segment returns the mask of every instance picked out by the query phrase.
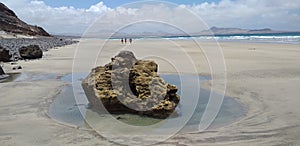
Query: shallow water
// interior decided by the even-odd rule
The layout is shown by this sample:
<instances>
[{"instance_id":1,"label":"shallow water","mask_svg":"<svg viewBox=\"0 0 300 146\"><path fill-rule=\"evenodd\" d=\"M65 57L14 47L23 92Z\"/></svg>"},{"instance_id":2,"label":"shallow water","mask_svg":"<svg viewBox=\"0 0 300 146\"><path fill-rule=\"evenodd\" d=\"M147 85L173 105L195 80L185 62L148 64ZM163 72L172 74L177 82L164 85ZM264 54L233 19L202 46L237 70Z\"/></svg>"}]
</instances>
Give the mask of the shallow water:
<instances>
[{"instance_id":1,"label":"shallow water","mask_svg":"<svg viewBox=\"0 0 300 146\"><path fill-rule=\"evenodd\" d=\"M0 83L10 82L16 80L20 75L20 73L7 73L9 74L5 74L9 76L2 79L0 79Z\"/></svg>"},{"instance_id":2,"label":"shallow water","mask_svg":"<svg viewBox=\"0 0 300 146\"><path fill-rule=\"evenodd\" d=\"M55 74L33 74L21 72L19 73L8 73L6 74L10 76L4 79L0 80L0 83L12 82L16 82L33 81L42 81L54 79L57 79L57 75Z\"/></svg>"},{"instance_id":3,"label":"shallow water","mask_svg":"<svg viewBox=\"0 0 300 146\"><path fill-rule=\"evenodd\" d=\"M82 127L89 127L85 120L85 118L93 116L97 116L102 117L99 119L105 119L106 115L100 115L96 114L88 108L88 102L86 98L85 94L81 86L79 86L81 80L88 75L85 73L78 73L73 75L73 81L78 83L78 86L69 85L64 88L61 93L57 95L57 96L49 108L49 116L60 121L76 125ZM224 97L223 103L219 112L213 123L211 124L210 128L215 128L227 125L236 121L242 117L246 114L245 108L238 102L232 98L228 97ZM200 96L195 110L192 116L185 126L181 131L182 132L193 131L197 129L208 102L210 93L209 91L201 88L200 92ZM161 119L152 118L148 117L131 114L114 114L113 116L118 119L118 121L128 124L136 126L140 126L151 125L157 123L161 121ZM201 83L209 78L195 75L182 75L180 76L172 74L165 74L160 76L167 82L175 85L181 90L181 80L189 81L192 80L200 80ZM61 78L63 81L71 83L72 81L72 75L68 75ZM189 108L179 108L180 113L188 113L182 110L189 110ZM180 95L182 91L179 89L178 94ZM184 95L191 95L193 94L187 93ZM186 92L194 92L189 90ZM176 120L176 116L175 118L172 120Z\"/></svg>"}]
</instances>

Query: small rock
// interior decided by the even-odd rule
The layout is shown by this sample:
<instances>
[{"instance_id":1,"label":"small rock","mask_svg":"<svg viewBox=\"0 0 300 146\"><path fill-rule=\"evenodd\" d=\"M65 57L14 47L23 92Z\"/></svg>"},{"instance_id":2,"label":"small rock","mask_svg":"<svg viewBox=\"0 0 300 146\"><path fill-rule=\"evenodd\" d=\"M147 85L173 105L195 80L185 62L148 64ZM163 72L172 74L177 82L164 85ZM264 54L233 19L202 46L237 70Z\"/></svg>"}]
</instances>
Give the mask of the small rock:
<instances>
[{"instance_id":1,"label":"small rock","mask_svg":"<svg viewBox=\"0 0 300 146\"><path fill-rule=\"evenodd\" d=\"M0 67L0 75L4 75L5 73L1 66Z\"/></svg>"}]
</instances>

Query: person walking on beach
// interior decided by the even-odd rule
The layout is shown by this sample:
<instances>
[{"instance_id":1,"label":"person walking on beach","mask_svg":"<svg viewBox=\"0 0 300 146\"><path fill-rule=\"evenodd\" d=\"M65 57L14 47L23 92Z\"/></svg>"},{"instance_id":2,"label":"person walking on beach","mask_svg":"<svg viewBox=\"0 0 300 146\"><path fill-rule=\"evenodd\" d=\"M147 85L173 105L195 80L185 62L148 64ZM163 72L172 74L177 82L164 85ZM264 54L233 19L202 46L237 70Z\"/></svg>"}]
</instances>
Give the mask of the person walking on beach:
<instances>
[{"instance_id":1,"label":"person walking on beach","mask_svg":"<svg viewBox=\"0 0 300 146\"><path fill-rule=\"evenodd\" d=\"M132 44L132 38L129 39L130 44Z\"/></svg>"},{"instance_id":2,"label":"person walking on beach","mask_svg":"<svg viewBox=\"0 0 300 146\"><path fill-rule=\"evenodd\" d=\"M125 45L127 42L127 38L124 39Z\"/></svg>"},{"instance_id":3,"label":"person walking on beach","mask_svg":"<svg viewBox=\"0 0 300 146\"><path fill-rule=\"evenodd\" d=\"M124 44L124 41L122 37L121 39L121 43Z\"/></svg>"}]
</instances>

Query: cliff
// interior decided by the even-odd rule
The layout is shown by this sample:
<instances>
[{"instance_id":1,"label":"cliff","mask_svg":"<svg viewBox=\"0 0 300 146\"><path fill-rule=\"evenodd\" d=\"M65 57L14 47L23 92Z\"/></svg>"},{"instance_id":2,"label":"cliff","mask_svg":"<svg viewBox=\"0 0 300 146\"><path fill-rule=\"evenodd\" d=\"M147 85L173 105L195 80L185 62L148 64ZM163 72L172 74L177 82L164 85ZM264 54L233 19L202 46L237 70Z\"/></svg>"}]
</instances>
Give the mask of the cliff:
<instances>
[{"instance_id":1,"label":"cliff","mask_svg":"<svg viewBox=\"0 0 300 146\"><path fill-rule=\"evenodd\" d=\"M19 19L15 13L2 3L0 3L0 31L3 31L7 33L14 34L19 34L29 36L52 36L48 33L42 28L38 26L36 26L30 25L26 23Z\"/></svg>"}]
</instances>

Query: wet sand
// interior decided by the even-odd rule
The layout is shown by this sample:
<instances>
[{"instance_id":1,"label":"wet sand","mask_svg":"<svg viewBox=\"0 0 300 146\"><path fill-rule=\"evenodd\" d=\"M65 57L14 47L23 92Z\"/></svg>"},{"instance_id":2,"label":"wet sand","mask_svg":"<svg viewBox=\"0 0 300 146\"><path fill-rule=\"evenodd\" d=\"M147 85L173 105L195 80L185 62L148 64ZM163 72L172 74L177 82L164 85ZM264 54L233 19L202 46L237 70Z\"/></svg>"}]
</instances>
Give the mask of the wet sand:
<instances>
[{"instance_id":1,"label":"wet sand","mask_svg":"<svg viewBox=\"0 0 300 146\"><path fill-rule=\"evenodd\" d=\"M226 68L227 66L227 82L226 95L235 98L242 103L248 108L248 113L243 119L230 125L216 129L206 131L199 133L195 133L177 134L160 145L167 145L264 145L300 144L300 123L300 111L298 107L300 102L299 96L300 76L300 45L278 44L264 44L224 42L220 44L224 53ZM23 66L23 72L30 74L57 74L57 78L50 78L43 80L25 80L17 82L0 83L0 145L115 145L92 131L81 129L75 126L64 124L49 118L47 115L48 108L53 99L67 83L60 80L58 77L71 73L73 64L74 56L77 45L75 44L46 52L44 58L40 60L28 61L20 61L18 65ZM94 50L99 50L102 42L101 40L82 40L79 46L79 50L85 50L80 52L79 58L75 59L75 66L74 71L79 72L85 72L96 64L103 64L108 62L111 56L115 55L119 48L126 48L135 52L138 58L146 54L162 54L162 56L171 56L170 60L178 60L179 64L183 72L187 73L192 72L186 67L191 65L182 56L181 51L173 48L175 44L170 44L160 40L148 41L136 41L131 45L124 46L120 44L119 40L112 41L106 45L106 49L97 60L91 63L89 58L97 58ZM183 48L186 53L190 55L198 73L209 76L210 72L204 53L190 41L184 40L176 41L176 46ZM160 72L166 73L171 72L176 72L175 68L163 60L158 58L157 61L160 66ZM203 42L200 47L215 47L215 45L209 42ZM9 73L10 66L5 64L4 69ZM210 86L208 82L202 86L209 88Z\"/></svg>"}]
</instances>

